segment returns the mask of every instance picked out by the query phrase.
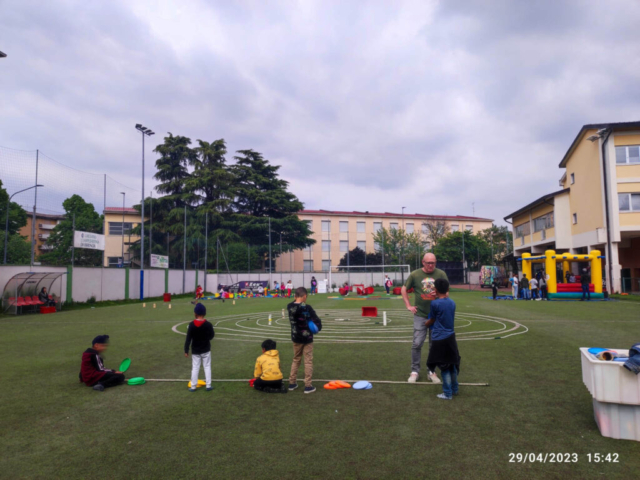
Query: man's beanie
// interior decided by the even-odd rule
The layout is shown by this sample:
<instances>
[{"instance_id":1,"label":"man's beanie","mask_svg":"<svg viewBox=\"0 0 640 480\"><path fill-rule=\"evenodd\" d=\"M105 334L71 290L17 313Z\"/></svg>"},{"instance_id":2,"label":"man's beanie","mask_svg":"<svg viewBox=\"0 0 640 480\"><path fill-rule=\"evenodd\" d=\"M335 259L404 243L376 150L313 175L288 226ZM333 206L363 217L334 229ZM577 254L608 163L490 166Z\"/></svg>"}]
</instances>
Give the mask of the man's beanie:
<instances>
[{"instance_id":1,"label":"man's beanie","mask_svg":"<svg viewBox=\"0 0 640 480\"><path fill-rule=\"evenodd\" d=\"M199 303L195 305L194 311L195 315L200 316L205 316L206 314L206 308L203 304Z\"/></svg>"},{"instance_id":2,"label":"man's beanie","mask_svg":"<svg viewBox=\"0 0 640 480\"><path fill-rule=\"evenodd\" d=\"M108 344L109 342L109 335L99 335L94 338L92 342L92 345L97 344Z\"/></svg>"}]
</instances>

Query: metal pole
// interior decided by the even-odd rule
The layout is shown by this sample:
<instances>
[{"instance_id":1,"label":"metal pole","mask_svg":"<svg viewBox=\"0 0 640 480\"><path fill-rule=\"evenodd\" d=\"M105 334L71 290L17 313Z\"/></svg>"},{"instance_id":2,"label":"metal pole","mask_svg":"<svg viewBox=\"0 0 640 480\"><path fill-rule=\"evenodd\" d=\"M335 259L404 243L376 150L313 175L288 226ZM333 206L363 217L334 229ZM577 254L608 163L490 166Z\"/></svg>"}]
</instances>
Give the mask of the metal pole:
<instances>
[{"instance_id":1,"label":"metal pole","mask_svg":"<svg viewBox=\"0 0 640 480\"><path fill-rule=\"evenodd\" d=\"M282 264L282 234L280 231L279 235L279 239L280 251L279 257L281 260L281 266ZM283 270L281 267L281 284L283 280L282 271Z\"/></svg>"},{"instance_id":2,"label":"metal pole","mask_svg":"<svg viewBox=\"0 0 640 480\"><path fill-rule=\"evenodd\" d=\"M466 283L465 260L465 244L464 242L465 238L466 226L464 230L463 228L462 241L462 253L463 273L463 283Z\"/></svg>"},{"instance_id":3,"label":"metal pole","mask_svg":"<svg viewBox=\"0 0 640 480\"><path fill-rule=\"evenodd\" d=\"M169 234L168 231L166 235L167 237L167 252L168 264L168 268L170 265L170 247Z\"/></svg>"},{"instance_id":4,"label":"metal pole","mask_svg":"<svg viewBox=\"0 0 640 480\"><path fill-rule=\"evenodd\" d=\"M269 286L273 285L272 284L272 261L271 240L271 234L270 217L268 217L269 241Z\"/></svg>"},{"instance_id":5,"label":"metal pole","mask_svg":"<svg viewBox=\"0 0 640 480\"><path fill-rule=\"evenodd\" d=\"M207 289L207 269L208 247L208 213L206 213L205 216L205 245L204 272L204 290L206 293Z\"/></svg>"},{"instance_id":6,"label":"metal pole","mask_svg":"<svg viewBox=\"0 0 640 480\"><path fill-rule=\"evenodd\" d=\"M72 268L74 267L75 255L75 212L73 213L72 226L73 230L72 239Z\"/></svg>"},{"instance_id":7,"label":"metal pole","mask_svg":"<svg viewBox=\"0 0 640 480\"><path fill-rule=\"evenodd\" d=\"M103 199L103 235L106 235L106 217L105 213L106 209L106 174L104 174ZM102 266L104 269L105 259L105 251L103 248L102 255Z\"/></svg>"},{"instance_id":8,"label":"metal pole","mask_svg":"<svg viewBox=\"0 0 640 480\"><path fill-rule=\"evenodd\" d=\"M151 265L152 244L152 201L153 199L152 194L152 190L150 193L150 219L149 236L149 240L150 244L149 248L150 260L150 267Z\"/></svg>"},{"instance_id":9,"label":"metal pole","mask_svg":"<svg viewBox=\"0 0 640 480\"><path fill-rule=\"evenodd\" d=\"M494 257L493 239L493 230L491 233L491 257L492 259L491 264L493 265L495 264Z\"/></svg>"},{"instance_id":10,"label":"metal pole","mask_svg":"<svg viewBox=\"0 0 640 480\"><path fill-rule=\"evenodd\" d=\"M349 287L351 290L350 271L350 255L349 236L349 227L347 230L347 261L348 281Z\"/></svg>"},{"instance_id":11,"label":"metal pole","mask_svg":"<svg viewBox=\"0 0 640 480\"><path fill-rule=\"evenodd\" d=\"M31 265L32 267L35 260L35 227L36 219L37 197L38 174L39 158L39 149L36 152L36 167L35 184L36 186L34 194L34 203L32 221L31 256Z\"/></svg>"},{"instance_id":12,"label":"metal pole","mask_svg":"<svg viewBox=\"0 0 640 480\"><path fill-rule=\"evenodd\" d=\"M248 244L248 274L250 274L251 270L250 253L250 244Z\"/></svg>"},{"instance_id":13,"label":"metal pole","mask_svg":"<svg viewBox=\"0 0 640 480\"><path fill-rule=\"evenodd\" d=\"M8 263L7 262L8 236L9 220L9 211L12 198L16 195L23 192L39 186L44 186L42 185L35 185L16 192L10 196L7 202L7 207L5 226L4 250L4 264Z\"/></svg>"},{"instance_id":14,"label":"metal pole","mask_svg":"<svg viewBox=\"0 0 640 480\"><path fill-rule=\"evenodd\" d=\"M186 271L186 236L187 224L186 220L187 212L186 204L185 203L184 210L184 224L183 247L183 294L186 293L185 287Z\"/></svg>"},{"instance_id":15,"label":"metal pole","mask_svg":"<svg viewBox=\"0 0 640 480\"><path fill-rule=\"evenodd\" d=\"M382 249L382 270L383 278L384 280L385 271L384 266L385 268L385 260L384 247L385 235L383 230L382 237L382 241L381 245Z\"/></svg>"},{"instance_id":16,"label":"metal pole","mask_svg":"<svg viewBox=\"0 0 640 480\"><path fill-rule=\"evenodd\" d=\"M144 140L145 136L144 132L140 132L142 133L142 179L141 220L141 246L140 269L140 300L144 300L144 232L144 179Z\"/></svg>"},{"instance_id":17,"label":"metal pole","mask_svg":"<svg viewBox=\"0 0 640 480\"><path fill-rule=\"evenodd\" d=\"M122 224L121 228L122 234L122 254L121 252L122 258L122 264L124 268L124 236L125 216L125 201L126 193L124 192L120 192L123 196L122 220Z\"/></svg>"}]
</instances>

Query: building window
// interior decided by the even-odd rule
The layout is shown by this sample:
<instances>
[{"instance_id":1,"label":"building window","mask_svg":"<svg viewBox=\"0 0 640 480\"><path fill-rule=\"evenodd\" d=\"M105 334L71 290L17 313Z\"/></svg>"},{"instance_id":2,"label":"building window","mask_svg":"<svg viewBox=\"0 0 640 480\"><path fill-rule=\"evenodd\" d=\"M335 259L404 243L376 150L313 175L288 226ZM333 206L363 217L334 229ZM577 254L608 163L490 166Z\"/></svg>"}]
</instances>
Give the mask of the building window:
<instances>
[{"instance_id":1,"label":"building window","mask_svg":"<svg viewBox=\"0 0 640 480\"><path fill-rule=\"evenodd\" d=\"M357 247L362 250L365 251L366 251L366 242L364 241L358 241L357 243Z\"/></svg>"},{"instance_id":2,"label":"building window","mask_svg":"<svg viewBox=\"0 0 640 480\"><path fill-rule=\"evenodd\" d=\"M398 223L391 223L390 225L390 229L393 229L398 230Z\"/></svg>"},{"instance_id":3,"label":"building window","mask_svg":"<svg viewBox=\"0 0 640 480\"><path fill-rule=\"evenodd\" d=\"M616 164L636 164L640 163L640 146L637 145L633 146L620 146L616 147Z\"/></svg>"},{"instance_id":4,"label":"building window","mask_svg":"<svg viewBox=\"0 0 640 480\"><path fill-rule=\"evenodd\" d=\"M303 269L304 272L309 272L313 271L313 260L304 260Z\"/></svg>"},{"instance_id":5,"label":"building window","mask_svg":"<svg viewBox=\"0 0 640 480\"><path fill-rule=\"evenodd\" d=\"M455 224L452 224L451 227L451 231L454 232L458 232L459 230L459 225Z\"/></svg>"},{"instance_id":6,"label":"building window","mask_svg":"<svg viewBox=\"0 0 640 480\"><path fill-rule=\"evenodd\" d=\"M322 228L322 232L329 232L332 230L330 229L331 221L329 220L322 220L321 222Z\"/></svg>"},{"instance_id":7,"label":"building window","mask_svg":"<svg viewBox=\"0 0 640 480\"><path fill-rule=\"evenodd\" d=\"M365 233L366 231L365 224L366 226L365 222L357 222L357 232L360 233Z\"/></svg>"},{"instance_id":8,"label":"building window","mask_svg":"<svg viewBox=\"0 0 640 480\"><path fill-rule=\"evenodd\" d=\"M467 231L472 232L473 232L473 225L466 225L466 227L465 227Z\"/></svg>"},{"instance_id":9,"label":"building window","mask_svg":"<svg viewBox=\"0 0 640 480\"><path fill-rule=\"evenodd\" d=\"M123 222L109 222L109 235L123 235ZM131 233L132 227L132 223L124 222L124 234L127 235Z\"/></svg>"},{"instance_id":10,"label":"building window","mask_svg":"<svg viewBox=\"0 0 640 480\"><path fill-rule=\"evenodd\" d=\"M422 224L422 228L421 229L423 234L427 234L428 232L428 228L427 224Z\"/></svg>"},{"instance_id":11,"label":"building window","mask_svg":"<svg viewBox=\"0 0 640 480\"><path fill-rule=\"evenodd\" d=\"M349 225L348 221L341 221L340 220L339 225L340 232L348 232L349 230Z\"/></svg>"},{"instance_id":12,"label":"building window","mask_svg":"<svg viewBox=\"0 0 640 480\"><path fill-rule=\"evenodd\" d=\"M348 241L340 241L340 252L348 252Z\"/></svg>"},{"instance_id":13,"label":"building window","mask_svg":"<svg viewBox=\"0 0 640 480\"><path fill-rule=\"evenodd\" d=\"M382 222L375 222L374 221L373 226L374 233L376 233L382 229Z\"/></svg>"},{"instance_id":14,"label":"building window","mask_svg":"<svg viewBox=\"0 0 640 480\"><path fill-rule=\"evenodd\" d=\"M544 231L546 229L554 227L554 216L553 211L549 213L541 216L533 220L534 224L534 232Z\"/></svg>"},{"instance_id":15,"label":"building window","mask_svg":"<svg viewBox=\"0 0 640 480\"><path fill-rule=\"evenodd\" d=\"M577 224L578 222L577 217L577 213L573 213L572 217L573 221L573 224Z\"/></svg>"},{"instance_id":16,"label":"building window","mask_svg":"<svg viewBox=\"0 0 640 480\"><path fill-rule=\"evenodd\" d=\"M330 270L330 260L323 260L322 263L322 271L327 272Z\"/></svg>"},{"instance_id":17,"label":"building window","mask_svg":"<svg viewBox=\"0 0 640 480\"><path fill-rule=\"evenodd\" d=\"M413 233L414 231L414 224L412 223L407 223L405 227L406 227L405 229L406 233Z\"/></svg>"},{"instance_id":18,"label":"building window","mask_svg":"<svg viewBox=\"0 0 640 480\"><path fill-rule=\"evenodd\" d=\"M117 267L122 264L122 258L120 257L108 257L108 266L111 267Z\"/></svg>"},{"instance_id":19,"label":"building window","mask_svg":"<svg viewBox=\"0 0 640 480\"><path fill-rule=\"evenodd\" d=\"M624 212L635 212L640 211L640 193L618 193L619 207L619 211Z\"/></svg>"},{"instance_id":20,"label":"building window","mask_svg":"<svg viewBox=\"0 0 640 480\"><path fill-rule=\"evenodd\" d=\"M574 184L575 182L575 175L576 174L572 173L570 175L570 184Z\"/></svg>"},{"instance_id":21,"label":"building window","mask_svg":"<svg viewBox=\"0 0 640 480\"><path fill-rule=\"evenodd\" d=\"M524 237L525 236L530 234L530 224L531 223L527 222L526 223L519 225L515 227L515 234L516 238Z\"/></svg>"},{"instance_id":22,"label":"building window","mask_svg":"<svg viewBox=\"0 0 640 480\"><path fill-rule=\"evenodd\" d=\"M331 245L331 241L329 240L323 240L322 243L322 251L325 252L330 252Z\"/></svg>"}]
</instances>

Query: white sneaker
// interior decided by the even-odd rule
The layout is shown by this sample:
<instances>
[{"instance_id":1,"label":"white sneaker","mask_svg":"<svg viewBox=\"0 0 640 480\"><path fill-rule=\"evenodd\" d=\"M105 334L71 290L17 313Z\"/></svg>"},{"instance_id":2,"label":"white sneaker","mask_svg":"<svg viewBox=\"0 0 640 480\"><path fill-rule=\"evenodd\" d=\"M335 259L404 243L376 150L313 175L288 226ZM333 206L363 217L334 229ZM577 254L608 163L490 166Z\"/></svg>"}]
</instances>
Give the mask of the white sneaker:
<instances>
[{"instance_id":1,"label":"white sneaker","mask_svg":"<svg viewBox=\"0 0 640 480\"><path fill-rule=\"evenodd\" d=\"M416 372L412 372L410 375L409 380L408 378L408 383L416 383L417 379L418 381L419 374Z\"/></svg>"},{"instance_id":2,"label":"white sneaker","mask_svg":"<svg viewBox=\"0 0 640 480\"><path fill-rule=\"evenodd\" d=\"M431 382L435 384L440 384L441 382L441 381L437 376L435 372L429 372L429 373L428 377Z\"/></svg>"}]
</instances>

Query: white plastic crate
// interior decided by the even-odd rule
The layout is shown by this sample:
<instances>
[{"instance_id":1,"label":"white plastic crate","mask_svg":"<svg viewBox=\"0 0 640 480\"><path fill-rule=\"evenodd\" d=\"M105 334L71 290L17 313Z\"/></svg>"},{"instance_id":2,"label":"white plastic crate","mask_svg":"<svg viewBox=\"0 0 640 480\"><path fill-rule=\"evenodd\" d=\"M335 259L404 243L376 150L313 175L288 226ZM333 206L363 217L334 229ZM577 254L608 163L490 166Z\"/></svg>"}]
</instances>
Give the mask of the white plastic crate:
<instances>
[{"instance_id":1,"label":"white plastic crate","mask_svg":"<svg viewBox=\"0 0 640 480\"><path fill-rule=\"evenodd\" d=\"M623 367L623 362L601 361L597 359L588 352L588 348L580 348L582 363L582 373L583 381L594 399L600 402L608 402L617 404L636 405L640 405L640 375L636 375ZM628 350L619 349L615 349L615 351L621 354L628 355Z\"/></svg>"},{"instance_id":2,"label":"white plastic crate","mask_svg":"<svg viewBox=\"0 0 640 480\"><path fill-rule=\"evenodd\" d=\"M609 438L640 441L640 405L628 405L604 402L600 402L594 398L593 401L594 414L595 420L602 435Z\"/></svg>"}]
</instances>

